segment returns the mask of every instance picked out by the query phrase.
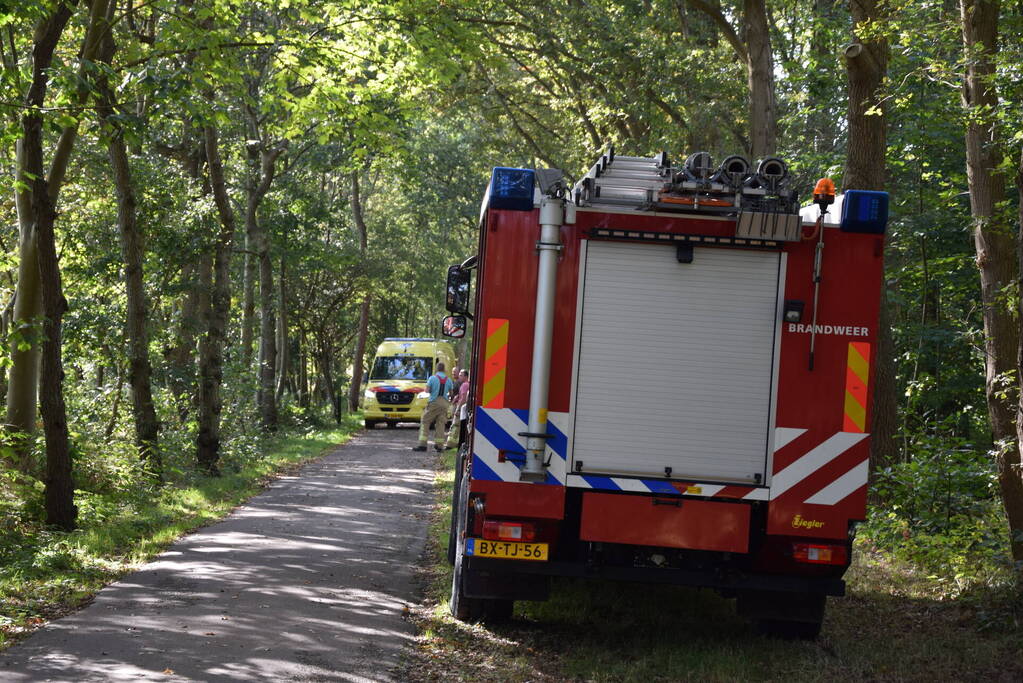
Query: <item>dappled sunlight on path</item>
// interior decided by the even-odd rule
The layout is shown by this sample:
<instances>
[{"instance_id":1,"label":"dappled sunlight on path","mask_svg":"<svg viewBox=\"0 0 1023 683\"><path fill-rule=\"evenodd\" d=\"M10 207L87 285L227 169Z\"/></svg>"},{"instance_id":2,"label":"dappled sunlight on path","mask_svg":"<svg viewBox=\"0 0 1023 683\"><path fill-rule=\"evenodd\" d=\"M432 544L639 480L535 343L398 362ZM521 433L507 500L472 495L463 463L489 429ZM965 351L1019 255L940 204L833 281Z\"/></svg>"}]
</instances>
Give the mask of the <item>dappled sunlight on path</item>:
<instances>
[{"instance_id":1,"label":"dappled sunlight on path","mask_svg":"<svg viewBox=\"0 0 1023 683\"><path fill-rule=\"evenodd\" d=\"M7 681L66 680L124 681L153 680L239 681L244 680L387 680L413 630L402 614L406 605L416 600L411 572L424 546L433 475L427 455L409 451L416 434L408 429L367 432L294 476L283 478L223 521L179 540L156 560L103 590L87 609L55 622L0 657L0 679Z\"/></svg>"}]
</instances>

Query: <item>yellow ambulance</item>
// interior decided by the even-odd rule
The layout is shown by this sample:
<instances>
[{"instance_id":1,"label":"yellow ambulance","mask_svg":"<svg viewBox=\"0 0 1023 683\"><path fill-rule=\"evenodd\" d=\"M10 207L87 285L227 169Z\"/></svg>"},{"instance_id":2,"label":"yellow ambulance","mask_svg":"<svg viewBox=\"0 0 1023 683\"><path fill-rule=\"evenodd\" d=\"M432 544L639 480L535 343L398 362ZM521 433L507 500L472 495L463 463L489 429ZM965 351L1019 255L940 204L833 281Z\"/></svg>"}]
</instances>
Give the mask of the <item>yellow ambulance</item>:
<instances>
[{"instance_id":1,"label":"yellow ambulance","mask_svg":"<svg viewBox=\"0 0 1023 683\"><path fill-rule=\"evenodd\" d=\"M419 422L428 401L427 381L436 371L437 363L444 363L445 373L450 379L455 364L455 350L452 342L427 338L386 338L377 349L364 394L363 411L366 428L372 429L379 423L384 423L393 428L400 422Z\"/></svg>"}]
</instances>

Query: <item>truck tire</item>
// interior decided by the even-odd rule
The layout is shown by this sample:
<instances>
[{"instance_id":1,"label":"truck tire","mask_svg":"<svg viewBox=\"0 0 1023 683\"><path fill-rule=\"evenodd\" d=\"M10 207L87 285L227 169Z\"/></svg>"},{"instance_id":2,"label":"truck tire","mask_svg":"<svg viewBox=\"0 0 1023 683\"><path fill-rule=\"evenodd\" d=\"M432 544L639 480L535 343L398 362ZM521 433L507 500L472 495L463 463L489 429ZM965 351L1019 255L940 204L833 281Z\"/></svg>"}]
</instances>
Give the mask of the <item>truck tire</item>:
<instances>
[{"instance_id":1,"label":"truck tire","mask_svg":"<svg viewBox=\"0 0 1023 683\"><path fill-rule=\"evenodd\" d=\"M453 537L454 551L451 594L449 606L452 615L460 621L471 623L483 622L492 623L510 619L513 611L514 601L509 599L476 598L465 595L463 588L465 575L471 571L464 566L464 545L461 541L467 524L467 515L469 487L469 477L463 475L457 488L456 504L452 514L453 520L458 519L454 525L455 533Z\"/></svg>"},{"instance_id":2,"label":"truck tire","mask_svg":"<svg viewBox=\"0 0 1023 683\"><path fill-rule=\"evenodd\" d=\"M770 619L765 619L754 622L757 632L768 637L786 640L814 640L819 636L822 626L822 622L801 622Z\"/></svg>"},{"instance_id":3,"label":"truck tire","mask_svg":"<svg viewBox=\"0 0 1023 683\"><path fill-rule=\"evenodd\" d=\"M483 613L483 603L482 599L468 597L463 593L464 554L464 544L461 542L467 525L467 514L469 487L469 477L461 476L455 488L454 501L452 512L452 562L453 566L450 602L450 610L453 616L460 621L469 622L479 621Z\"/></svg>"},{"instance_id":4,"label":"truck tire","mask_svg":"<svg viewBox=\"0 0 1023 683\"><path fill-rule=\"evenodd\" d=\"M364 424L365 428L369 430L374 429L377 423L373 420L364 420Z\"/></svg>"},{"instance_id":5,"label":"truck tire","mask_svg":"<svg viewBox=\"0 0 1023 683\"><path fill-rule=\"evenodd\" d=\"M771 591L743 591L737 597L737 609L738 613L751 619L757 632L770 637L794 640L812 640L818 637L820 633L825 609L826 596L822 594L805 594Z\"/></svg>"},{"instance_id":6,"label":"truck tire","mask_svg":"<svg viewBox=\"0 0 1023 683\"><path fill-rule=\"evenodd\" d=\"M390 429L393 429L397 427L399 422L395 421L388 421L386 426Z\"/></svg>"},{"instance_id":7,"label":"truck tire","mask_svg":"<svg viewBox=\"0 0 1023 683\"><path fill-rule=\"evenodd\" d=\"M459 511L460 486L463 478L466 465L466 447L463 445L459 450L455 460L453 489L452 496L449 535L449 539L447 551L447 557L449 565L454 566L455 562L456 543L458 535L457 519Z\"/></svg>"}]
</instances>

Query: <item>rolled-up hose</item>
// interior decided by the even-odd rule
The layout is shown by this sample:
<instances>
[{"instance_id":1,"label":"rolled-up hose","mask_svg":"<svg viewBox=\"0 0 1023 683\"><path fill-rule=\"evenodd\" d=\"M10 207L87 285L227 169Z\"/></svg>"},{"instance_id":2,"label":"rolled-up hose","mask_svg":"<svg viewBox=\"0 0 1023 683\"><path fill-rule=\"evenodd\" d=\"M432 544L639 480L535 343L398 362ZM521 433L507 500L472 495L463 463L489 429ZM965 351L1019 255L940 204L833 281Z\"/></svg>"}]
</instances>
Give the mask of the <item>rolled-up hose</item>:
<instances>
[{"instance_id":1,"label":"rolled-up hose","mask_svg":"<svg viewBox=\"0 0 1023 683\"><path fill-rule=\"evenodd\" d=\"M735 155L725 158L712 177L713 181L729 185L734 188L739 188L750 173L750 164L744 157Z\"/></svg>"}]
</instances>

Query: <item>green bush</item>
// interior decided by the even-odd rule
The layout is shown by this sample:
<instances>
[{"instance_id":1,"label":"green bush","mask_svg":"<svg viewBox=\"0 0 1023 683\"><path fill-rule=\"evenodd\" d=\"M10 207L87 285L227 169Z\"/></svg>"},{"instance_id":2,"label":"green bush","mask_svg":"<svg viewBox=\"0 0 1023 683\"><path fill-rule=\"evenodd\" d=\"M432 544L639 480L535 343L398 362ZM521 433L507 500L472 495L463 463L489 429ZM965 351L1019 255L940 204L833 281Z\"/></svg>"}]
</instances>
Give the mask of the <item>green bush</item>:
<instances>
[{"instance_id":1,"label":"green bush","mask_svg":"<svg viewBox=\"0 0 1023 683\"><path fill-rule=\"evenodd\" d=\"M860 530L861 539L869 545L889 552L900 560L911 562L948 585L950 591L957 594L977 583L999 585L1011 580L1011 563L1006 522L999 495L994 462L990 454L948 435L919 436L915 442L911 460L876 471L872 494L883 503L872 508Z\"/></svg>"}]
</instances>

